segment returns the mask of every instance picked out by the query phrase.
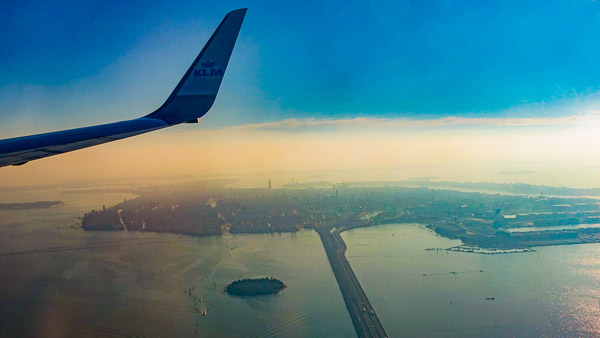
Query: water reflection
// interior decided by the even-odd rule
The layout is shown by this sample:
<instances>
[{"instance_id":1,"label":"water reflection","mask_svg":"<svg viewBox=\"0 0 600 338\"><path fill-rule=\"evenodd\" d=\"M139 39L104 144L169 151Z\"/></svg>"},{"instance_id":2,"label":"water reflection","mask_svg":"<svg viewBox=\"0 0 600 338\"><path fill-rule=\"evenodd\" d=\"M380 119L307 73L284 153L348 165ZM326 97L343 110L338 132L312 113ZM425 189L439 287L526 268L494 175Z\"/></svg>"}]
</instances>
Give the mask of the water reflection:
<instances>
[{"instance_id":1,"label":"water reflection","mask_svg":"<svg viewBox=\"0 0 600 338\"><path fill-rule=\"evenodd\" d=\"M600 295L597 287L600 282L600 245L591 244L545 247L537 248L537 252L499 255L485 255L443 251L425 251L426 248L458 246L461 242L442 238L423 226L409 225L386 225L376 227L356 229L343 233L348 249L349 260L387 331L393 336L600 336L600 324L597 320L600 316ZM466 273L483 270L481 273Z\"/></svg>"}]
</instances>

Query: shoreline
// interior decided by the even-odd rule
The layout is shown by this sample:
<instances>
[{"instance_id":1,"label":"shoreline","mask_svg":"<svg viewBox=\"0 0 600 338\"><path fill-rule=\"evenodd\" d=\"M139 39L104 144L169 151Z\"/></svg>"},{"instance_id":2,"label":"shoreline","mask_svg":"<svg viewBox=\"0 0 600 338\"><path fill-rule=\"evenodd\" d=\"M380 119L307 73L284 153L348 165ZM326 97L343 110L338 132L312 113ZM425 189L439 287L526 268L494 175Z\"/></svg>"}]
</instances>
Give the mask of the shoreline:
<instances>
[{"instance_id":1,"label":"shoreline","mask_svg":"<svg viewBox=\"0 0 600 338\"><path fill-rule=\"evenodd\" d=\"M526 245L515 245L493 246L480 245L479 243L466 243L450 248L440 248L443 250L459 252L481 254L505 254L535 252L533 248L557 246L567 245L590 244L600 244L600 240L596 240L589 238L570 238L568 239L555 239L551 242L541 243L543 241L531 241ZM215 233L199 234L167 231L145 230L125 230L121 228L117 229L87 229L81 226L76 229L81 229L92 232L113 232L126 231L143 233L144 232L164 234L180 235L194 237L210 237L210 236L223 237L224 233L219 234ZM375 224L356 224L339 228L339 233L354 229L389 225L400 225L419 224L444 238L455 240L457 239L462 240L462 238L452 238L439 233L427 225L422 223L414 222L384 222ZM292 231L286 231L264 232L257 231L247 232L230 232L230 235L245 235L260 234L264 235L287 234L292 234L302 230L317 230L314 227L309 226ZM557 230L555 231L542 231L549 233L557 233L565 230ZM492 252L476 252L479 250ZM496 252L498 251L512 251L510 252Z\"/></svg>"}]
</instances>

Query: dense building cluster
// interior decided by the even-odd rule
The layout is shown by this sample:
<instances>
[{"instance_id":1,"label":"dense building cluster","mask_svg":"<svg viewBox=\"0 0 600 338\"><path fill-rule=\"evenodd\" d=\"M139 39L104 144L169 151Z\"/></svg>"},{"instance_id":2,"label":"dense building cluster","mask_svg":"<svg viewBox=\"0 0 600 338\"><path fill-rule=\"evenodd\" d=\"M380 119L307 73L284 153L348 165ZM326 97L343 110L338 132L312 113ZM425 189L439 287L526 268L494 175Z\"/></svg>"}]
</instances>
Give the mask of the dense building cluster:
<instances>
[{"instance_id":1,"label":"dense building cluster","mask_svg":"<svg viewBox=\"0 0 600 338\"><path fill-rule=\"evenodd\" d=\"M598 241L600 229L564 229L550 232L513 232L509 229L528 227L546 227L597 223L600 216L600 208L596 200L586 199L515 196L437 189L397 187L359 187L346 185L324 188L242 189L200 186L162 188L100 211L92 211L84 216L83 227L87 230L121 230L167 232L194 235L217 235L227 231L234 233L259 233L292 232L305 227L317 228L354 225L359 226L387 223L423 223L443 236L460 239L469 244L491 247L561 244L555 241Z\"/></svg>"}]
</instances>

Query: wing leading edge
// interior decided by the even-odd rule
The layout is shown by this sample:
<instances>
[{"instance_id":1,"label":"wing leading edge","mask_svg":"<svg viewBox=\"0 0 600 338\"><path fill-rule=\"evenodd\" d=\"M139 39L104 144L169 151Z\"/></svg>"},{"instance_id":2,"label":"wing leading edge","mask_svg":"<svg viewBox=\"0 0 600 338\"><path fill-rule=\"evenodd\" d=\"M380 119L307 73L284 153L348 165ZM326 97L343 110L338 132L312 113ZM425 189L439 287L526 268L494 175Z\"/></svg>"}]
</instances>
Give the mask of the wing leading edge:
<instances>
[{"instance_id":1,"label":"wing leading edge","mask_svg":"<svg viewBox=\"0 0 600 338\"><path fill-rule=\"evenodd\" d=\"M137 135L182 123L197 123L199 118L206 114L214 102L228 63L247 9L238 9L228 13L189 68L166 101L155 111L143 117L136 119L88 127L0 140L0 167L11 165L20 165L29 161L88 147Z\"/></svg>"}]
</instances>

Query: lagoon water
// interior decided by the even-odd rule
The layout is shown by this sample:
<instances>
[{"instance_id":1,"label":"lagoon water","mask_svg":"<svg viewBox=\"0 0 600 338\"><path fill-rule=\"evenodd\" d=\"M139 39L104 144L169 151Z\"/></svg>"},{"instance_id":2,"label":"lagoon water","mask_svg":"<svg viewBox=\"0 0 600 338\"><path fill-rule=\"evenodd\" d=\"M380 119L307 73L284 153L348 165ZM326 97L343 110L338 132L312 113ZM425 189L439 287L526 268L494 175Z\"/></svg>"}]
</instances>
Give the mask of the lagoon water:
<instances>
[{"instance_id":1,"label":"lagoon water","mask_svg":"<svg viewBox=\"0 0 600 338\"><path fill-rule=\"evenodd\" d=\"M303 336L352 337L355 331L318 236L312 231L278 235L233 235L202 237L130 232L90 232L72 228L84 212L114 204L132 195L99 193L67 193L55 190L21 193L2 193L0 203L58 199L66 202L62 207L48 209L0 211L0 336L26 335L31 336L197 336L201 337L246 336ZM425 248L447 248L461 243L438 236L421 225L387 225L350 230L342 234L348 246L348 259L390 336L600 336L600 245L592 244L537 248L537 252L505 255L486 255L441 251L425 251ZM279 294L248 298L229 296L222 290L228 283L241 277L275 276L289 286ZM196 302L183 290L192 287Z\"/></svg>"},{"instance_id":2,"label":"lagoon water","mask_svg":"<svg viewBox=\"0 0 600 338\"><path fill-rule=\"evenodd\" d=\"M237 235L194 237L166 234L126 232L92 232L71 228L85 212L132 197L121 194L67 194L54 191L39 191L34 194L38 200L58 199L66 202L64 206L49 209L0 211L0 336L26 335L31 336L138 336L145 337L174 336L222 337L231 336L355 336L354 329L319 238L314 231L301 231L295 234L269 235ZM279 294L245 298L228 296L223 290L228 283L241 277L258 277L273 276L282 280L289 286ZM2 202L32 200L29 194L2 195ZM196 301L183 289L192 287Z\"/></svg>"},{"instance_id":3,"label":"lagoon water","mask_svg":"<svg viewBox=\"0 0 600 338\"><path fill-rule=\"evenodd\" d=\"M592 336L600 336L600 244L557 246L536 248L537 252L490 255L443 251L426 251L425 248L446 248L460 244L460 241L443 238L421 225L396 224L350 230L341 234L348 246L347 256L357 276L388 333L392 336Z\"/></svg>"}]
</instances>

